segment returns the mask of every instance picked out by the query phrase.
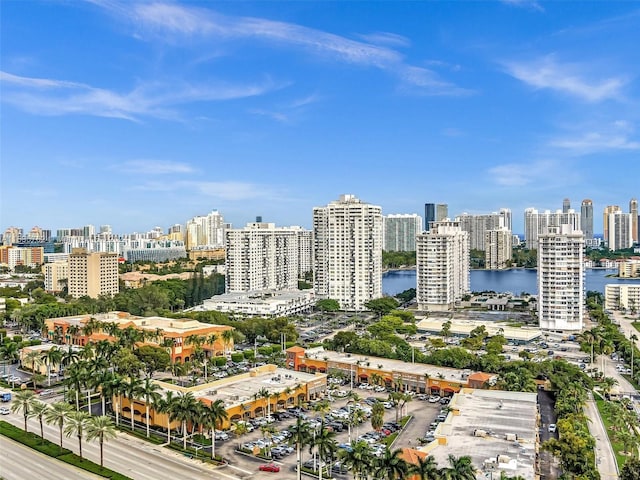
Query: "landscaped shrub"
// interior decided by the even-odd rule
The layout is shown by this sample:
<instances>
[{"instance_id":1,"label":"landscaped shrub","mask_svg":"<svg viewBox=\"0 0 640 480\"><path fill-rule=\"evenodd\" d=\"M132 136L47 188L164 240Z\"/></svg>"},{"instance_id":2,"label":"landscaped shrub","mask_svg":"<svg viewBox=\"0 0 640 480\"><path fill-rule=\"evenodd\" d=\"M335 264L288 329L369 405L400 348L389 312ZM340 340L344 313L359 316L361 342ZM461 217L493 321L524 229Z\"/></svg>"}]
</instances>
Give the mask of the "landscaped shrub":
<instances>
[{"instance_id":1,"label":"landscaped shrub","mask_svg":"<svg viewBox=\"0 0 640 480\"><path fill-rule=\"evenodd\" d=\"M226 357L215 357L215 359L214 361L216 366L222 366L226 365L227 361ZM233 354L232 357L233 359Z\"/></svg>"},{"instance_id":2,"label":"landscaped shrub","mask_svg":"<svg viewBox=\"0 0 640 480\"><path fill-rule=\"evenodd\" d=\"M243 353L239 352L235 353L232 353L231 356L231 360L235 363L239 363L243 361L245 357L244 357Z\"/></svg>"},{"instance_id":3,"label":"landscaped shrub","mask_svg":"<svg viewBox=\"0 0 640 480\"><path fill-rule=\"evenodd\" d=\"M244 359L250 360L254 360L255 358L255 354L253 350L245 350L243 353Z\"/></svg>"}]
</instances>

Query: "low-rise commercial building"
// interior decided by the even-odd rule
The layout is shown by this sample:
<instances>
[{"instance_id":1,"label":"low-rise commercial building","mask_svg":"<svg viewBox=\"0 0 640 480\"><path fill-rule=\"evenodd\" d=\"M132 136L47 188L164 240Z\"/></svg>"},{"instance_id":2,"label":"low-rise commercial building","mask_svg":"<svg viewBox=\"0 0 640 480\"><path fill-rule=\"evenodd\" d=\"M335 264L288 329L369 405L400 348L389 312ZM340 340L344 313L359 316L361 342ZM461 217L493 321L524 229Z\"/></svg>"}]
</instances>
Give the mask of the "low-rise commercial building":
<instances>
[{"instance_id":1,"label":"low-rise commercial building","mask_svg":"<svg viewBox=\"0 0 640 480\"><path fill-rule=\"evenodd\" d=\"M286 350L286 357L287 367L299 372L340 374L351 380L354 385L361 382L396 388L405 391L413 391L419 393L431 393L443 396L449 396L470 384L471 371L403 361L398 360L325 350L321 347L307 349L295 346ZM489 377L474 378L474 384L477 388L494 384L497 379L496 375L489 374Z\"/></svg>"},{"instance_id":2,"label":"low-rise commercial building","mask_svg":"<svg viewBox=\"0 0 640 480\"><path fill-rule=\"evenodd\" d=\"M169 349L172 362L184 362L190 360L195 350L193 339L200 338L203 350L210 356L219 356L233 350L233 336L225 332L234 331L232 326L210 324L187 318L177 319L162 317L145 317L135 316L125 312L109 312L109 313L52 318L45 320L45 334L51 340L64 344L83 346L90 342L96 342L101 340L116 341L118 337L119 332L129 328L145 333L137 343L162 346Z\"/></svg>"},{"instance_id":3,"label":"low-rise commercial building","mask_svg":"<svg viewBox=\"0 0 640 480\"><path fill-rule=\"evenodd\" d=\"M537 479L535 468L537 455L539 451L537 393L469 389L465 388L455 395L449 405L450 411L445 421L439 424L435 431L435 440L419 450L431 455L439 465L446 465L450 454L457 458L464 456L470 457L473 465L478 471L477 478L501 478L502 473L509 477L517 477L529 480Z\"/></svg>"},{"instance_id":4,"label":"low-rise commercial building","mask_svg":"<svg viewBox=\"0 0 640 480\"><path fill-rule=\"evenodd\" d=\"M279 317L297 315L311 311L315 304L315 296L312 290L292 290L286 291L263 290L240 293L226 293L204 300L203 304L191 309L195 311L216 311L244 316Z\"/></svg>"},{"instance_id":5,"label":"low-rise commercial building","mask_svg":"<svg viewBox=\"0 0 640 480\"><path fill-rule=\"evenodd\" d=\"M468 337L473 329L482 326L486 328L487 333L491 336L502 334L506 340L521 343L528 343L542 336L542 331L536 327L525 327L527 328L512 327L502 324L492 324L484 322L467 320L450 320L447 318L429 318L416 322L418 332L437 334L442 332L444 323L450 322L449 335L457 337Z\"/></svg>"},{"instance_id":6,"label":"low-rise commercial building","mask_svg":"<svg viewBox=\"0 0 640 480\"><path fill-rule=\"evenodd\" d=\"M610 310L621 310L640 311L640 282L637 283L613 284L605 284L605 309Z\"/></svg>"},{"instance_id":7,"label":"low-rise commercial building","mask_svg":"<svg viewBox=\"0 0 640 480\"><path fill-rule=\"evenodd\" d=\"M166 382L154 381L161 389L163 396L172 391L175 395L191 393L199 401L209 405L217 400L222 400L229 418L219 426L223 429L228 429L237 421L260 417L318 398L326 392L327 374L295 372L272 365L264 365L249 370L249 372L201 385L190 387L183 387ZM119 408L121 414L130 419L131 407L134 412L134 420L143 423L145 419L145 403L141 400L135 400L132 407L129 398L121 398ZM168 420L167 414L150 410L150 425L166 429ZM172 429L179 426L179 422L172 422Z\"/></svg>"}]
</instances>

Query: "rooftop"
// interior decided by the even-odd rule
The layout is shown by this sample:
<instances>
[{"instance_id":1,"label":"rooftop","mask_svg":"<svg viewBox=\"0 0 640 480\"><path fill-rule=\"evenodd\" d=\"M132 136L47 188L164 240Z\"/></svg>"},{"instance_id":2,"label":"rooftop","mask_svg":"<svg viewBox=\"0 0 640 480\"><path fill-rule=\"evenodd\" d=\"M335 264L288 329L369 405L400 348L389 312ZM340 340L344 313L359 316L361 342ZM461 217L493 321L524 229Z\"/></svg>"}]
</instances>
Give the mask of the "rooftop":
<instances>
[{"instance_id":1,"label":"rooftop","mask_svg":"<svg viewBox=\"0 0 640 480\"><path fill-rule=\"evenodd\" d=\"M543 335L539 328L533 327L519 328L500 323L489 323L478 321L466 320L449 320L449 318L431 318L421 320L416 324L418 331L429 332L440 332L444 323L450 321L451 323L450 333L453 335L464 336L468 336L474 328L484 325L489 335L495 335L502 331L502 333L507 340L513 340L529 342Z\"/></svg>"},{"instance_id":2,"label":"rooftop","mask_svg":"<svg viewBox=\"0 0 640 480\"><path fill-rule=\"evenodd\" d=\"M520 476L528 480L535 478L534 466L537 448L537 393L464 389L454 397L450 405L454 412L438 427L437 436L446 438L446 445L436 445L435 442L421 450L429 452L440 465L446 464L449 455L459 456L469 456L482 477L487 473L503 471L509 476Z\"/></svg>"},{"instance_id":3,"label":"rooftop","mask_svg":"<svg viewBox=\"0 0 640 480\"><path fill-rule=\"evenodd\" d=\"M326 385L326 374L313 374L298 372L277 367L273 365L265 365L252 369L248 372L198 386L185 388L164 382L157 382L164 391L190 392L198 399L204 399L209 401L222 400L227 408L255 400L256 394L264 388L272 394L282 392L289 388L294 391L297 386L315 382L322 385Z\"/></svg>"},{"instance_id":4,"label":"rooftop","mask_svg":"<svg viewBox=\"0 0 640 480\"><path fill-rule=\"evenodd\" d=\"M471 372L453 368L443 367L419 363L406 362L399 360L382 358L349 353L343 353L327 350L322 347L307 349L306 354L309 358L322 360L327 359L328 363L337 362L344 364L356 365L359 364L360 368L366 367L368 362L370 368L381 371L390 373L395 372L414 374L422 376L428 374L429 378L438 378L444 380L460 383L466 383L466 378Z\"/></svg>"}]
</instances>

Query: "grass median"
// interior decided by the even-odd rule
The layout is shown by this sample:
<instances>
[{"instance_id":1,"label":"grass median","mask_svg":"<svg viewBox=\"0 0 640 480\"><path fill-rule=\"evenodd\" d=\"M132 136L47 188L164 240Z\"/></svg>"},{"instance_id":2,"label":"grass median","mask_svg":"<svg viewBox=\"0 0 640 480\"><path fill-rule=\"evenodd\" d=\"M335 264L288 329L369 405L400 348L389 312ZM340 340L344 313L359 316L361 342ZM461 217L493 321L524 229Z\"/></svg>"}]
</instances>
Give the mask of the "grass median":
<instances>
[{"instance_id":1,"label":"grass median","mask_svg":"<svg viewBox=\"0 0 640 480\"><path fill-rule=\"evenodd\" d=\"M77 455L67 449L61 448L56 444L47 440L32 432L26 432L15 426L4 421L0 421L0 434L31 448L43 454L97 475L114 480L132 480L131 478L109 469L103 467L87 459L82 459Z\"/></svg>"}]
</instances>

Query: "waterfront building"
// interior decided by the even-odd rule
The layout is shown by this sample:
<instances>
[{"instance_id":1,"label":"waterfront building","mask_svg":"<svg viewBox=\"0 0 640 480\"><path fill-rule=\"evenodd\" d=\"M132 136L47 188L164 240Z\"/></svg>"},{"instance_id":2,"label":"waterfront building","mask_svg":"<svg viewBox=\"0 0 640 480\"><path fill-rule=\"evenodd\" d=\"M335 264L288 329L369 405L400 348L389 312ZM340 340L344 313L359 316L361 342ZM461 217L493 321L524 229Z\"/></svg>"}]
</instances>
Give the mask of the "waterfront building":
<instances>
[{"instance_id":1,"label":"waterfront building","mask_svg":"<svg viewBox=\"0 0 640 480\"><path fill-rule=\"evenodd\" d=\"M539 236L538 263L537 275L538 279L538 306L539 324L541 329L580 331L583 325L585 291L584 286L584 238L582 232L574 229L571 225L548 227L547 232Z\"/></svg>"},{"instance_id":2,"label":"waterfront building","mask_svg":"<svg viewBox=\"0 0 640 480\"><path fill-rule=\"evenodd\" d=\"M69 295L74 298L78 298L85 296L96 298L101 295L116 295L119 291L118 267L119 263L117 254L104 253L90 253L85 249L74 249L69 256L68 287Z\"/></svg>"},{"instance_id":3,"label":"waterfront building","mask_svg":"<svg viewBox=\"0 0 640 480\"><path fill-rule=\"evenodd\" d=\"M631 248L633 244L632 233L632 221L631 214L625 213L619 208L616 210L611 210L605 217L607 229L606 230L607 233L604 239L609 249L616 250Z\"/></svg>"},{"instance_id":4,"label":"waterfront building","mask_svg":"<svg viewBox=\"0 0 640 480\"><path fill-rule=\"evenodd\" d=\"M425 203L425 211L424 226L426 231L428 231L432 222L438 222L448 218L448 205L446 204Z\"/></svg>"},{"instance_id":5,"label":"waterfront building","mask_svg":"<svg viewBox=\"0 0 640 480\"><path fill-rule=\"evenodd\" d=\"M548 210L540 212L534 208L527 208L525 211L525 240L526 248L531 249L538 249L538 238L542 233L546 232L548 227L567 225L571 225L572 229L577 230L581 230L581 224L580 213L570 209L566 212L559 210L552 212Z\"/></svg>"},{"instance_id":6,"label":"waterfront building","mask_svg":"<svg viewBox=\"0 0 640 480\"><path fill-rule=\"evenodd\" d=\"M313 212L314 264L314 290L319 297L337 300L343 310L362 310L368 301L382 296L382 207L363 202L353 195L341 195L339 199L330 203L324 207L314 207Z\"/></svg>"},{"instance_id":7,"label":"waterfront building","mask_svg":"<svg viewBox=\"0 0 640 480\"><path fill-rule=\"evenodd\" d=\"M461 229L469 233L470 249L485 251L486 249L485 240L487 231L494 230L499 230L505 228L510 231L511 219L511 210L504 208L499 213L495 212L490 214L472 215L465 213L456 217L455 221L460 223Z\"/></svg>"},{"instance_id":8,"label":"waterfront building","mask_svg":"<svg viewBox=\"0 0 640 480\"><path fill-rule=\"evenodd\" d=\"M42 267L44 277L45 291L53 293L61 292L67 284L69 273L69 264L68 260L46 263Z\"/></svg>"},{"instance_id":9,"label":"waterfront building","mask_svg":"<svg viewBox=\"0 0 640 480\"><path fill-rule=\"evenodd\" d=\"M593 204L592 200L588 199L583 199L581 206L581 229L583 232L586 243L594 239L593 224Z\"/></svg>"},{"instance_id":10,"label":"waterfront building","mask_svg":"<svg viewBox=\"0 0 640 480\"><path fill-rule=\"evenodd\" d=\"M488 230L485 233L485 268L492 270L499 270L507 268L511 266L512 254L512 235L510 230L503 228L502 229Z\"/></svg>"},{"instance_id":11,"label":"waterfront building","mask_svg":"<svg viewBox=\"0 0 640 480\"><path fill-rule=\"evenodd\" d=\"M640 259L636 258L623 260L618 263L618 276L622 278L631 278L640 277Z\"/></svg>"},{"instance_id":12,"label":"waterfront building","mask_svg":"<svg viewBox=\"0 0 640 480\"><path fill-rule=\"evenodd\" d=\"M384 234L383 241L383 250L391 252L408 252L415 251L415 243L416 235L422 232L422 217L417 214L391 214L383 217Z\"/></svg>"},{"instance_id":13,"label":"waterfront building","mask_svg":"<svg viewBox=\"0 0 640 480\"><path fill-rule=\"evenodd\" d=\"M417 302L419 310L449 310L470 291L470 254L468 233L462 230L458 222L444 221L432 223L430 230L417 236L416 249Z\"/></svg>"},{"instance_id":14,"label":"waterfront building","mask_svg":"<svg viewBox=\"0 0 640 480\"><path fill-rule=\"evenodd\" d=\"M640 284L607 284L605 287L605 309L612 310L628 310L634 312L638 312L640 309Z\"/></svg>"},{"instance_id":15,"label":"waterfront building","mask_svg":"<svg viewBox=\"0 0 640 480\"><path fill-rule=\"evenodd\" d=\"M272 223L257 222L248 224L244 229L230 229L226 231L226 289L226 293L246 292L260 290L297 290L300 273L299 261L300 257L300 239L305 237L301 235L301 227L277 227ZM310 255L309 246L305 244L305 249Z\"/></svg>"}]
</instances>

